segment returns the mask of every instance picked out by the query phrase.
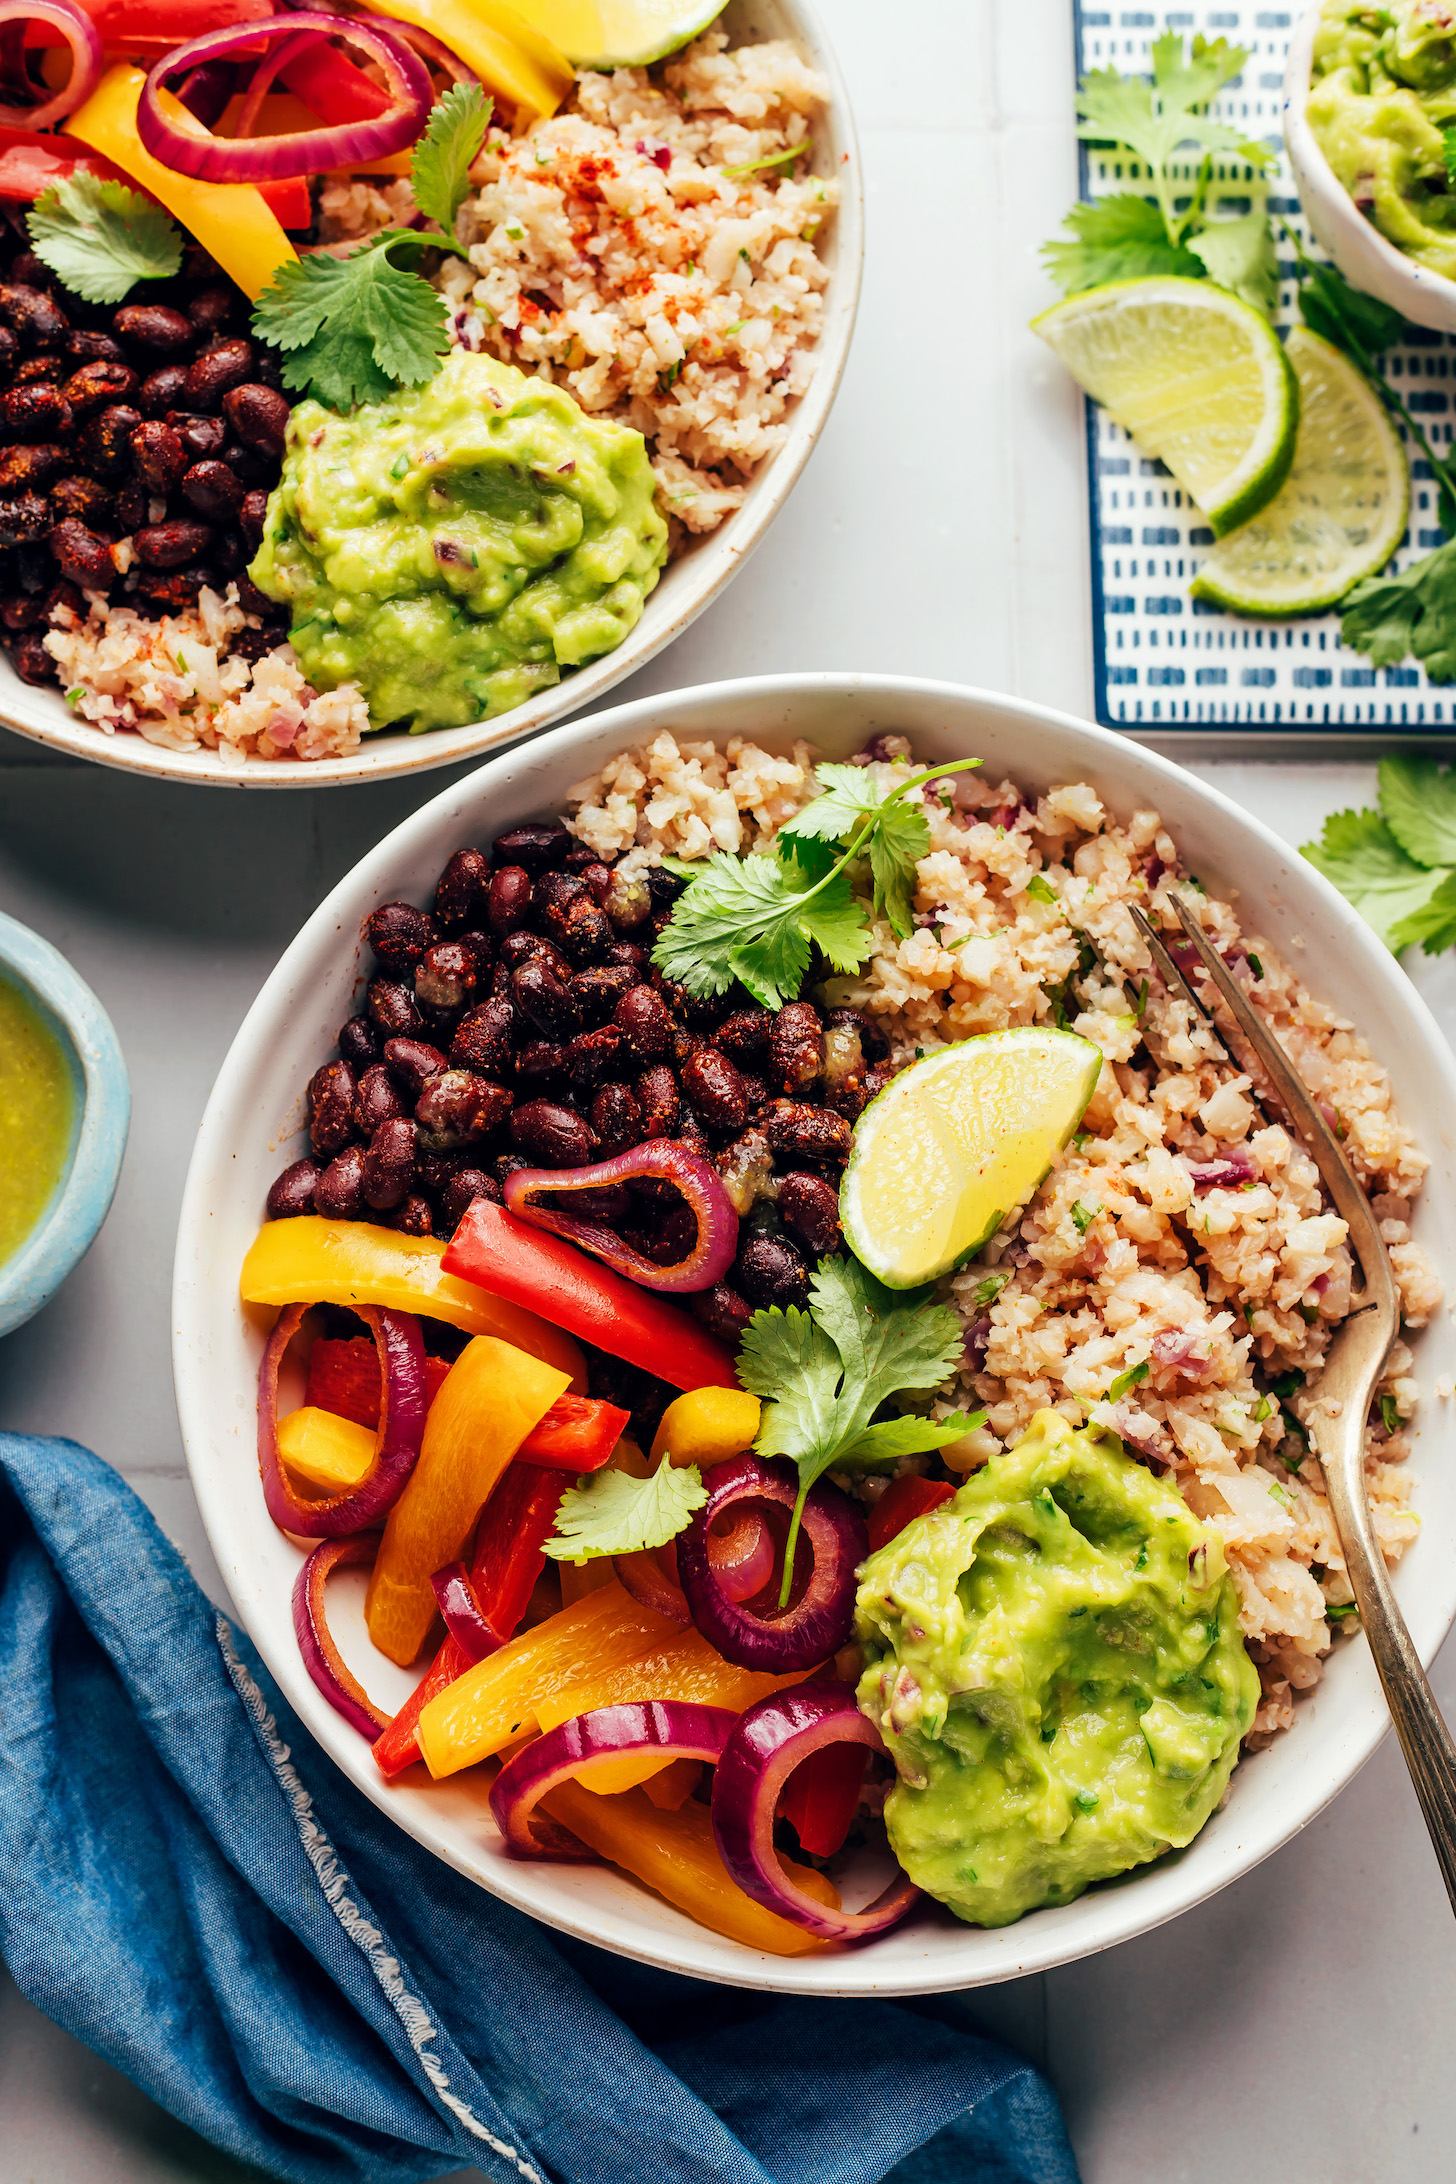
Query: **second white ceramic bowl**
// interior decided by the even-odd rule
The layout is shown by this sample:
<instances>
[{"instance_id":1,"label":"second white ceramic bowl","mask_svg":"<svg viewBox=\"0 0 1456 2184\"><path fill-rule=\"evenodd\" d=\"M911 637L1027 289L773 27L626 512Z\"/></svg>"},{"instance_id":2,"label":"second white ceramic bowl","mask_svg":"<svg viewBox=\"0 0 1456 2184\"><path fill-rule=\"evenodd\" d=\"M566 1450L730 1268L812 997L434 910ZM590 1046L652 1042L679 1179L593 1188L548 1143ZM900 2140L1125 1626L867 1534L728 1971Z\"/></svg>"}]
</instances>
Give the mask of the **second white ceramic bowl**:
<instances>
[{"instance_id":1,"label":"second white ceramic bowl","mask_svg":"<svg viewBox=\"0 0 1456 2184\"><path fill-rule=\"evenodd\" d=\"M1322 10L1318 0L1299 21L1289 48L1283 91L1286 143L1301 203L1313 235L1351 285L1396 309L1411 323L1443 331L1456 331L1456 283L1422 265L1398 249L1359 210L1329 164L1306 117L1313 44Z\"/></svg>"},{"instance_id":2,"label":"second white ceramic bowl","mask_svg":"<svg viewBox=\"0 0 1456 2184\"><path fill-rule=\"evenodd\" d=\"M1312 1819L1368 1759L1388 1725L1381 1692L1362 1642L1341 1643L1317 1692L1300 1703L1294 1728L1237 1770L1230 1799L1187 1852L1000 1931L975 1931L933 1907L866 1947L789 1960L759 1954L704 1929L605 1866L519 1862L507 1856L470 1774L438 1785L380 1777L367 1744L321 1697L304 1670L292 1629L289 1595L303 1555L268 1519L255 1456L256 1378L268 1320L239 1304L238 1269L262 1219L267 1185L296 1153L304 1087L351 1011L362 973L361 922L382 900L427 900L451 851L560 808L569 787L613 755L666 730L691 739L741 734L780 751L802 736L827 757L847 757L875 732L904 731L930 764L975 755L1033 792L1067 781L1091 781L1115 815L1155 806L1206 885L1237 900L1243 921L1298 964L1312 991L1345 1011L1393 1071L1403 1113L1433 1160L1416 1227L1451 1288L1456 1278L1456 1064L1425 1004L1369 928L1315 870L1249 815L1192 776L1116 735L1022 702L937 682L824 674L718 684L616 708L497 757L396 828L323 902L277 965L239 1032L206 1109L184 1196L174 1276L174 1373L186 1454L212 1549L250 1633L292 1706L347 1776L414 1838L488 1890L562 1930L652 1964L743 1986L849 1995L931 1992L993 1982L1077 1958L1156 1926L1243 1874ZM1397 1571L1396 1587L1423 1659L1430 1659L1456 1612L1456 1468L1437 1457L1444 1430L1435 1385L1456 1377L1456 1327L1444 1312L1415 1343L1423 1395L1412 1472L1423 1531ZM351 1664L381 1705L397 1706L417 1679L376 1655L363 1630L360 1585L339 1579L335 1625Z\"/></svg>"}]
</instances>

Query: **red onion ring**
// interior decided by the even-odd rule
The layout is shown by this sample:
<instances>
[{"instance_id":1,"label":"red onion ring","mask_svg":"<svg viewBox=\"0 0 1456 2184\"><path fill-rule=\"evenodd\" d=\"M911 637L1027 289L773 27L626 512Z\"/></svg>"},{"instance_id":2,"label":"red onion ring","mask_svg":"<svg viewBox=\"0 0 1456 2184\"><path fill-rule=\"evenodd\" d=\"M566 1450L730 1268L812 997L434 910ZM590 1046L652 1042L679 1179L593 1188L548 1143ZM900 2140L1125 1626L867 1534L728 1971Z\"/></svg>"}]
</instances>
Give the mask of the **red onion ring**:
<instances>
[{"instance_id":1,"label":"red onion ring","mask_svg":"<svg viewBox=\"0 0 1456 2184\"><path fill-rule=\"evenodd\" d=\"M282 38L272 53L259 62L247 87L234 131L235 139L251 138L264 99L282 70L318 42L323 33L304 31L291 38Z\"/></svg>"},{"instance_id":2,"label":"red onion ring","mask_svg":"<svg viewBox=\"0 0 1456 2184\"><path fill-rule=\"evenodd\" d=\"M72 70L65 86L42 105L24 108L0 105L0 125L44 132L75 110L90 96L100 78L104 63L102 39L92 19L72 0L0 0L0 24L20 23L23 44L24 26L32 20L45 22L61 32L72 53Z\"/></svg>"},{"instance_id":3,"label":"red onion ring","mask_svg":"<svg viewBox=\"0 0 1456 2184\"><path fill-rule=\"evenodd\" d=\"M553 1823L548 1827L533 1811L540 1798L589 1760L649 1751L659 1753L665 1763L680 1756L716 1762L736 1724L731 1710L678 1701L653 1701L609 1706L569 1719L535 1740L502 1767L490 1792L491 1810L509 1849L519 1856L580 1858L589 1855L577 1839Z\"/></svg>"},{"instance_id":4,"label":"red onion ring","mask_svg":"<svg viewBox=\"0 0 1456 2184\"><path fill-rule=\"evenodd\" d=\"M433 63L455 83L480 84L480 77L436 35L417 26L398 19L371 13L369 20L377 27L382 28L413 48L425 61Z\"/></svg>"},{"instance_id":5,"label":"red onion ring","mask_svg":"<svg viewBox=\"0 0 1456 2184\"><path fill-rule=\"evenodd\" d=\"M379 1522L397 1499L418 1460L427 1407L423 1345L416 1316L362 1305L357 1314L368 1324L379 1352L383 1378L381 1416L374 1464L358 1486L336 1495L309 1502L296 1494L284 1471L277 1440L278 1377L282 1359L309 1305L285 1306L268 1340L259 1369L258 1450L264 1496L270 1514L280 1529L308 1538L336 1538Z\"/></svg>"},{"instance_id":6,"label":"red onion ring","mask_svg":"<svg viewBox=\"0 0 1456 2184\"><path fill-rule=\"evenodd\" d=\"M308 11L225 26L187 42L157 62L147 77L138 105L137 130L147 151L175 171L196 179L232 183L255 183L314 173L389 155L416 141L435 98L428 71L414 49L368 20ZM196 135L180 127L163 110L159 95L174 78L241 49L282 38L292 58L302 49L297 41L304 31L345 40L362 48L383 70L394 106L379 117L294 133L234 139ZM63 0L37 0L45 6L60 6Z\"/></svg>"},{"instance_id":7,"label":"red onion ring","mask_svg":"<svg viewBox=\"0 0 1456 2184\"><path fill-rule=\"evenodd\" d=\"M745 1506L716 1521L727 1529L710 1528L708 1550L714 1573L724 1593L735 1603L750 1598L767 1587L775 1568L776 1552L773 1536L761 1513ZM677 1574L676 1540L654 1550L644 1550L614 1558L614 1571L633 1599L683 1626L692 1624L691 1612Z\"/></svg>"},{"instance_id":8,"label":"red onion ring","mask_svg":"<svg viewBox=\"0 0 1456 2184\"><path fill-rule=\"evenodd\" d=\"M707 1290L723 1279L737 1254L738 1216L714 1167L704 1156L675 1141L661 1138L644 1142L604 1162L569 1170L523 1169L512 1174L503 1185L504 1202L510 1213L567 1239L643 1287L675 1294ZM675 1184L697 1219L697 1238L693 1249L684 1260L663 1268L630 1247L610 1227L535 1206L534 1193L591 1190L647 1177Z\"/></svg>"},{"instance_id":9,"label":"red onion ring","mask_svg":"<svg viewBox=\"0 0 1456 2184\"><path fill-rule=\"evenodd\" d=\"M506 1641L497 1631L481 1606L466 1565L456 1562L435 1573L430 1581L448 1631L457 1640L472 1662L478 1662L498 1650Z\"/></svg>"},{"instance_id":10,"label":"red onion ring","mask_svg":"<svg viewBox=\"0 0 1456 2184\"><path fill-rule=\"evenodd\" d=\"M345 1663L327 1624L324 1600L325 1582L334 1569L353 1564L372 1564L379 1550L377 1536L328 1539L309 1554L298 1574L292 1597L293 1624L304 1664L316 1686L342 1716L372 1743L389 1724L391 1716L373 1703Z\"/></svg>"},{"instance_id":11,"label":"red onion ring","mask_svg":"<svg viewBox=\"0 0 1456 2184\"><path fill-rule=\"evenodd\" d=\"M813 1551L813 1567L801 1597L780 1613L774 1605L762 1617L729 1594L713 1561L709 1530L715 1518L742 1500L773 1504L792 1510L798 1500L798 1481L788 1462L766 1462L749 1452L711 1467L705 1476L708 1498L676 1540L678 1575L696 1626L731 1663L778 1675L823 1663L848 1640L853 1622L857 1567L868 1554L865 1522L851 1499L821 1480L811 1491L803 1504L802 1529Z\"/></svg>"},{"instance_id":12,"label":"red onion ring","mask_svg":"<svg viewBox=\"0 0 1456 2184\"><path fill-rule=\"evenodd\" d=\"M736 1722L716 1768L711 1803L714 1832L723 1862L736 1884L760 1904L829 1941L860 1941L882 1933L905 1917L921 1892L902 1872L867 1909L857 1913L835 1911L798 1889L785 1870L774 1848L774 1826L780 1798L794 1770L815 1751L838 1742L860 1743L879 1753L885 1749L877 1730L860 1711L847 1684L818 1680L770 1695L749 1708Z\"/></svg>"}]
</instances>

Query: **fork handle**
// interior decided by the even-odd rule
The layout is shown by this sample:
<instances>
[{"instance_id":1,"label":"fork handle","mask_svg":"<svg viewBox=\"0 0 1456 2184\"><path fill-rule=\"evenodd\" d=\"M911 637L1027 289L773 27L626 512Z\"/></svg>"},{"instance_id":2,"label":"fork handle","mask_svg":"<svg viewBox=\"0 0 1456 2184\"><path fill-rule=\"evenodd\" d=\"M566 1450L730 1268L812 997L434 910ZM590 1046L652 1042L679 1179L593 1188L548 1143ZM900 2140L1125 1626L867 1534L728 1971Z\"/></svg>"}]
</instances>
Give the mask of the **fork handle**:
<instances>
[{"instance_id":1,"label":"fork handle","mask_svg":"<svg viewBox=\"0 0 1456 2184\"><path fill-rule=\"evenodd\" d=\"M1364 1486L1362 1458L1357 1451L1353 1461L1321 1457L1329 1499L1368 1646L1374 1660L1452 1907L1456 1912L1456 1746L1440 1712L1393 1591L1374 1532Z\"/></svg>"}]
</instances>

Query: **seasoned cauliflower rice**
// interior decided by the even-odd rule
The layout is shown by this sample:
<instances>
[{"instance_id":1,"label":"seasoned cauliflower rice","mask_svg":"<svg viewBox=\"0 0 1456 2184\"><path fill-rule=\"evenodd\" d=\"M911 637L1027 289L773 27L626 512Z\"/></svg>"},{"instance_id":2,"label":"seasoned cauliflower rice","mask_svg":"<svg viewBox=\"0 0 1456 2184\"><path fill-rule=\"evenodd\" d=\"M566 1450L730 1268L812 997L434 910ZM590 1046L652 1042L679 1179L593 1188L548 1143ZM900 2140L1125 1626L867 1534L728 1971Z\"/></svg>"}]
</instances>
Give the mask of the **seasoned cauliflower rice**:
<instances>
[{"instance_id":1,"label":"seasoned cauliflower rice","mask_svg":"<svg viewBox=\"0 0 1456 2184\"><path fill-rule=\"evenodd\" d=\"M1177 848L1152 809L1113 819L1088 784L1061 785L1030 806L1014 783L961 774L922 793L932 844L918 866L915 932L903 942L877 922L873 955L857 976L828 981L823 997L879 1019L898 1065L972 1034L1055 1020L1099 1045L1105 1066L1080 1131L1030 1205L944 1286L966 1328L966 1365L935 1403L936 1415L984 1406L987 1424L948 1454L965 1471L1018 1439L1040 1407L1115 1429L1131 1452L1172 1474L1196 1514L1220 1529L1240 1591L1243 1629L1264 1688L1254 1738L1290 1725L1295 1693L1316 1684L1332 1638L1326 1612L1353 1597L1317 1466L1307 1455L1304 1390L1350 1306L1352 1266L1344 1222L1327 1208L1313 1159L1257 1105L1256 1090L1187 1001L1166 994L1126 906L1134 899L1155 918L1175 890L1194 910L1339 1131L1382 1224L1409 1329L1423 1327L1442 1301L1440 1280L1411 1236L1410 1213L1428 1164L1395 1112L1388 1075L1344 1017L1309 994L1271 948L1180 867ZM747 741L678 743L666 732L574 789L570 825L599 854L627 852L633 865L761 848L814 791L809 746L778 759ZM1366 1471L1377 1534L1392 1564L1417 1532L1404 1465L1417 1393L1409 1347L1395 1343L1367 1427ZM883 788L907 778L909 743L887 735L869 747Z\"/></svg>"},{"instance_id":2,"label":"seasoned cauliflower rice","mask_svg":"<svg viewBox=\"0 0 1456 2184\"><path fill-rule=\"evenodd\" d=\"M786 408L810 383L828 273L816 241L838 198L838 183L771 162L807 138L828 89L787 42L768 42L728 51L725 33L712 30L660 69L581 75L569 108L518 138L494 130L472 174L480 186L460 218L472 262L446 261L437 283L453 306L452 340L564 385L585 410L628 424L647 438L663 511L688 533L710 532L740 504L753 471L784 442ZM323 234L336 240L362 235L414 214L408 186L339 182L323 190Z\"/></svg>"}]
</instances>

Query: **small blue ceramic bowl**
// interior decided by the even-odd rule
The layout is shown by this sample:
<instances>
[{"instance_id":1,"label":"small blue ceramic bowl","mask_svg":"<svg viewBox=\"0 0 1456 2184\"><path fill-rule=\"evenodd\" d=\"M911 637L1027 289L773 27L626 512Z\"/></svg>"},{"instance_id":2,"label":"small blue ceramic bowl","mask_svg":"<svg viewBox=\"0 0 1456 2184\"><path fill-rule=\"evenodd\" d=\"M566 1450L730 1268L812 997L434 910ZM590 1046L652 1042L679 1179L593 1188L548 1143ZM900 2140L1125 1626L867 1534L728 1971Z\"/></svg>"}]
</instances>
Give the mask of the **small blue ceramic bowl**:
<instances>
[{"instance_id":1,"label":"small blue ceramic bowl","mask_svg":"<svg viewBox=\"0 0 1456 2184\"><path fill-rule=\"evenodd\" d=\"M131 1098L128 1073L113 1026L95 995L56 948L16 921L0 913L0 976L20 987L54 1035L71 1069L75 1091L75 1125L66 1167L45 1211L14 1257L0 1266L0 1337L24 1323L46 1304L89 1248L107 1215L116 1187L128 1132Z\"/></svg>"}]
</instances>

